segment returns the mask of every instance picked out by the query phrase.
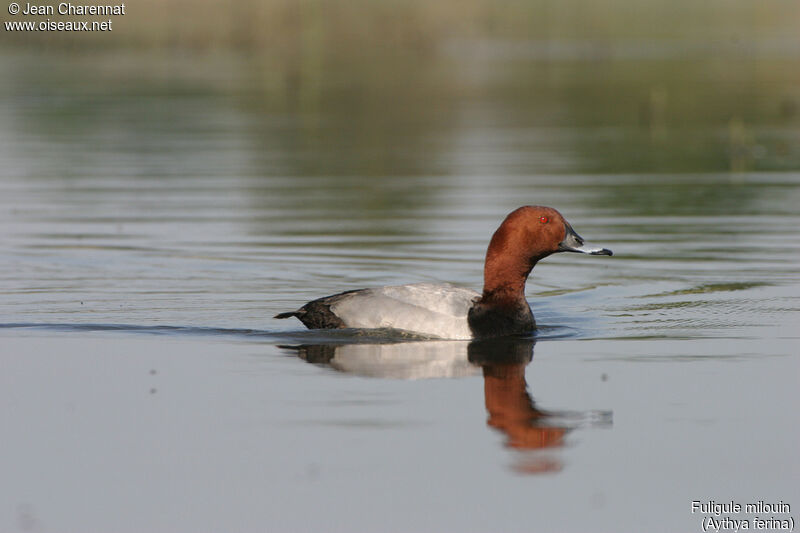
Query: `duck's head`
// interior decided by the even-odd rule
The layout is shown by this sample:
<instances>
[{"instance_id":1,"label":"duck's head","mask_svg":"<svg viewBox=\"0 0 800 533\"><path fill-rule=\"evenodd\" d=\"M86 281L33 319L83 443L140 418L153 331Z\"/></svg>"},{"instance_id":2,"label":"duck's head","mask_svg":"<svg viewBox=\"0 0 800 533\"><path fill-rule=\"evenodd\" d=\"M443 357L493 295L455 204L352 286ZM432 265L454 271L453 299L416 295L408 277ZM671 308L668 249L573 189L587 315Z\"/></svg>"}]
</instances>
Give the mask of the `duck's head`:
<instances>
[{"instance_id":1,"label":"duck's head","mask_svg":"<svg viewBox=\"0 0 800 533\"><path fill-rule=\"evenodd\" d=\"M595 255L612 255L611 250L586 243L556 209L543 206L524 206L510 213L493 235L487 251L484 272L484 295L491 293L503 293L505 299L524 301L524 285L531 270L538 261L554 253L563 252L574 252Z\"/></svg>"},{"instance_id":2,"label":"duck's head","mask_svg":"<svg viewBox=\"0 0 800 533\"><path fill-rule=\"evenodd\" d=\"M524 206L509 214L493 236L487 255L487 260L505 258L527 263L532 266L539 260L554 253L563 252L574 252L595 255L612 255L612 250L587 244L557 210L550 207L540 206Z\"/></svg>"}]
</instances>

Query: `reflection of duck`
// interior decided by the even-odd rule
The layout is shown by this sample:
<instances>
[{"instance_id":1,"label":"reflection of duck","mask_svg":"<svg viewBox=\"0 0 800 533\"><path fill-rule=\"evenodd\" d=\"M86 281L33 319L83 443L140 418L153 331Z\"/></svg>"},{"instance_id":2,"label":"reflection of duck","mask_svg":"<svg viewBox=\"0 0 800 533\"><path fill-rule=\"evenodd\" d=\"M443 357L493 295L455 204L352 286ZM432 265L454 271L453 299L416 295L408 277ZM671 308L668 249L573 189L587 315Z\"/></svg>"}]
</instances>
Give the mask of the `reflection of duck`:
<instances>
[{"instance_id":1,"label":"reflection of duck","mask_svg":"<svg viewBox=\"0 0 800 533\"><path fill-rule=\"evenodd\" d=\"M460 377L477 374L480 369L467 361L467 342L439 341L420 341L388 344L326 344L285 347L294 350L299 357L310 363L327 366L339 371L360 376L400 379L414 379Z\"/></svg>"},{"instance_id":2,"label":"reflection of duck","mask_svg":"<svg viewBox=\"0 0 800 533\"><path fill-rule=\"evenodd\" d=\"M391 328L439 338L458 339L481 338L530 333L535 328L535 321L524 293L527 277L538 261L554 253L567 251L599 255L612 255L610 249L588 246L556 209L539 206L524 206L509 214L492 237L486 255L483 294L449 285L427 283L353 290L311 301L297 310L278 314L275 318L297 317L309 328Z\"/></svg>"},{"instance_id":3,"label":"reflection of duck","mask_svg":"<svg viewBox=\"0 0 800 533\"><path fill-rule=\"evenodd\" d=\"M507 445L512 448L530 450L562 446L568 427L549 424L550 414L536 408L535 404L528 392L524 369L533 357L533 340L499 339L491 341L475 341L469 345L469 360L483 367L485 403L489 416L486 424L508 435ZM548 456L527 458L529 459L516 469L526 473L548 472L561 470L561 463L558 459Z\"/></svg>"},{"instance_id":4,"label":"reflection of duck","mask_svg":"<svg viewBox=\"0 0 800 533\"><path fill-rule=\"evenodd\" d=\"M558 413L539 410L528 393L524 370L532 360L535 340L531 338L506 337L468 342L431 341L384 344L327 344L292 346L284 347L310 363L326 366L342 372L372 377L408 379L443 377L459 377L483 372L485 405L488 413L487 424L505 434L507 446L522 451L553 449L563 445L565 436L570 429L584 423L594 413ZM553 472L561 469L561 461L557 456L540 453L523 457L513 468L524 473Z\"/></svg>"}]
</instances>

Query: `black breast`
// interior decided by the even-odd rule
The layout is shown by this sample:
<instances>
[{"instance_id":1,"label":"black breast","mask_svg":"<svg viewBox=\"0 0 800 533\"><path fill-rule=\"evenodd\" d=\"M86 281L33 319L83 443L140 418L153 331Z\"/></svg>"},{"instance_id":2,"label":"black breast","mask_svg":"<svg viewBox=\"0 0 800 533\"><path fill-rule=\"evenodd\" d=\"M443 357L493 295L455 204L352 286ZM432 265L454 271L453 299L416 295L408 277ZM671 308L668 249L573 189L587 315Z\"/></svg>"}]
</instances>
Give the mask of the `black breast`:
<instances>
[{"instance_id":1,"label":"black breast","mask_svg":"<svg viewBox=\"0 0 800 533\"><path fill-rule=\"evenodd\" d=\"M495 306L487 305L480 300L468 311L468 323L473 334L477 338L527 334L532 332L535 328L535 321L527 301L507 308L499 309Z\"/></svg>"}]
</instances>

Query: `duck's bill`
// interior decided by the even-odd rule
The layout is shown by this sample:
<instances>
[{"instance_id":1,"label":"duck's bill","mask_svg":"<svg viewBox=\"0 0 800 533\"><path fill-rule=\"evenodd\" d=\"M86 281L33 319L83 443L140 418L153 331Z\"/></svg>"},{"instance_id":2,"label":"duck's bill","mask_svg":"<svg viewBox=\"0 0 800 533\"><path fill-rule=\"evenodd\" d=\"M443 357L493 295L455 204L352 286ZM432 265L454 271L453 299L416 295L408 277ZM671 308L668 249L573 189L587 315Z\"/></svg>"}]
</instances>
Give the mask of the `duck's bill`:
<instances>
[{"instance_id":1,"label":"duck's bill","mask_svg":"<svg viewBox=\"0 0 800 533\"><path fill-rule=\"evenodd\" d=\"M588 244L582 245L584 246L567 249L562 251L566 251L582 253L593 255L601 255L612 256L613 252L609 249L595 246Z\"/></svg>"},{"instance_id":2,"label":"duck's bill","mask_svg":"<svg viewBox=\"0 0 800 533\"><path fill-rule=\"evenodd\" d=\"M604 248L587 243L577 234L569 224L565 223L566 229L566 234L564 239L559 245L559 251L564 252L572 252L583 253L593 255L603 255L610 256L614 254L610 249Z\"/></svg>"}]
</instances>

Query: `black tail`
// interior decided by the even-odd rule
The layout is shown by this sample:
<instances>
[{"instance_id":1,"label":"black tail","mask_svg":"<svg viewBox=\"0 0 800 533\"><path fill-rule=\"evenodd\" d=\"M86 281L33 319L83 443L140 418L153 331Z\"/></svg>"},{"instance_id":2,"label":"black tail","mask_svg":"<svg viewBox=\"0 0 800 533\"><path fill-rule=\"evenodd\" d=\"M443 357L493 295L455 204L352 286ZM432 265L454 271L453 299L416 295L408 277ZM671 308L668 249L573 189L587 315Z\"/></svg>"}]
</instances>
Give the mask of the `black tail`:
<instances>
[{"instance_id":1,"label":"black tail","mask_svg":"<svg viewBox=\"0 0 800 533\"><path fill-rule=\"evenodd\" d=\"M308 329L322 329L345 328L346 326L342 319L331 310L331 306L346 296L370 290L368 289L356 289L317 299L307 303L297 310L278 314L273 317L277 319L284 319L292 317L297 317Z\"/></svg>"},{"instance_id":2,"label":"black tail","mask_svg":"<svg viewBox=\"0 0 800 533\"><path fill-rule=\"evenodd\" d=\"M290 312L286 312L277 314L272 318L279 319L284 319L294 317L299 317L301 313L299 312L301 311L292 311Z\"/></svg>"}]
</instances>

